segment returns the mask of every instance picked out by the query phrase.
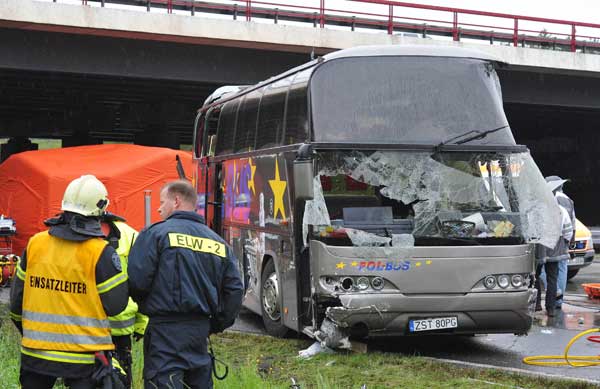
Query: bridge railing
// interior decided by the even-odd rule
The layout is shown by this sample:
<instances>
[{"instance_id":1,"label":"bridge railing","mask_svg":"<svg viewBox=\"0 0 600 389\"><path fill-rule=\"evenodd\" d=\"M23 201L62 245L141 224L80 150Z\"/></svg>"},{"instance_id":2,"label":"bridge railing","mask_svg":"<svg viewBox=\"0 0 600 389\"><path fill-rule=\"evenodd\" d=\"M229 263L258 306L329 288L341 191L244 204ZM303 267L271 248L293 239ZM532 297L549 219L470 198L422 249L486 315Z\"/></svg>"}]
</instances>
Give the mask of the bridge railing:
<instances>
[{"instance_id":1,"label":"bridge railing","mask_svg":"<svg viewBox=\"0 0 600 389\"><path fill-rule=\"evenodd\" d=\"M431 37L458 41L465 40L489 42L489 44L499 44L576 52L600 53L600 24L500 13L419 4L398 1L380 0L230 0L196 1L190 0L80 0L83 5L97 4L104 6L108 4L143 7L149 12L154 9L165 9L167 13L189 12L192 16L196 13L218 15L236 20L271 22L275 23L288 22L311 24L316 28L330 28L387 32L387 34L405 34L409 36ZM59 3L65 0L52 0Z\"/></svg>"}]
</instances>

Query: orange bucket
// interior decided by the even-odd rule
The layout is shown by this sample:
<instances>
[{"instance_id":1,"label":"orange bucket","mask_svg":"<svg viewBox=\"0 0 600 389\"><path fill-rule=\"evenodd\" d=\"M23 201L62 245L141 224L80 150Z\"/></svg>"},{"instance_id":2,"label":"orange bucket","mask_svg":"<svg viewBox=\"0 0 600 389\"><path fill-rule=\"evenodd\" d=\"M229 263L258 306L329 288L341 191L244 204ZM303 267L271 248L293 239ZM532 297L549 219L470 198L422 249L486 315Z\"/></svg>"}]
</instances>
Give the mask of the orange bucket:
<instances>
[{"instance_id":1,"label":"orange bucket","mask_svg":"<svg viewBox=\"0 0 600 389\"><path fill-rule=\"evenodd\" d=\"M600 299L600 283L587 283L585 284L581 284L589 298L594 299Z\"/></svg>"}]
</instances>

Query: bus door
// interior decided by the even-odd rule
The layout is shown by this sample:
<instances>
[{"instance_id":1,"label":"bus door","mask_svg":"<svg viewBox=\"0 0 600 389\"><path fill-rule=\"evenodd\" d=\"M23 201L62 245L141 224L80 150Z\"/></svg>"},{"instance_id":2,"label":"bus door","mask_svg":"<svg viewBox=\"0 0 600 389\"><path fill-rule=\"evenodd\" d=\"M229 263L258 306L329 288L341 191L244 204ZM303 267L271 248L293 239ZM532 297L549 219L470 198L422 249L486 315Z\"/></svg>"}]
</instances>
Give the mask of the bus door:
<instances>
[{"instance_id":1,"label":"bus door","mask_svg":"<svg viewBox=\"0 0 600 389\"><path fill-rule=\"evenodd\" d=\"M207 164L207 178L206 176L207 188L206 200L207 225L214 231L221 236L223 236L222 223L223 204L222 187L222 161L215 161L210 158Z\"/></svg>"},{"instance_id":2,"label":"bus door","mask_svg":"<svg viewBox=\"0 0 600 389\"><path fill-rule=\"evenodd\" d=\"M197 123L196 140L197 144L196 149L200 156L200 160L198 170L198 181L197 185L199 196L200 197L198 207L202 210L207 226L222 236L222 197L221 162L214 159L215 152L218 121L220 114L220 107L214 107L199 116Z\"/></svg>"}]
</instances>

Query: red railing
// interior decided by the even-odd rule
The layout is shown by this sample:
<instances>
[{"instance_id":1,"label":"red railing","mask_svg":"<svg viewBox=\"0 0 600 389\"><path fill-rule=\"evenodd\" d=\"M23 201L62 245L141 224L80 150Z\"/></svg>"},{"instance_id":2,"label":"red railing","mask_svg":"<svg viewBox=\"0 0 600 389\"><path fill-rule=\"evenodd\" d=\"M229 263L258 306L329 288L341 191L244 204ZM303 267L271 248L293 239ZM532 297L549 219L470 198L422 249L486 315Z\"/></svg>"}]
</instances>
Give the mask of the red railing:
<instances>
[{"instance_id":1,"label":"red railing","mask_svg":"<svg viewBox=\"0 0 600 389\"><path fill-rule=\"evenodd\" d=\"M277 23L281 20L311 23L314 27L339 26L347 26L353 31L358 28L384 30L389 34L401 32L418 33L424 37L431 36L450 37L456 42L464 39L487 40L492 44L499 42L516 46L549 48L559 50L600 52L600 24L481 11L384 0L295 0L274 2L255 0L222 0L218 2L185 0L81 0L82 4L97 3L112 3L124 5L145 6L148 11L152 8L165 8L169 14L175 11L190 11L192 15L199 13L229 15L236 19L239 14L244 13L246 21L251 21L255 18L270 19ZM344 7L328 8L327 3L344 4ZM579 31L592 31L589 33L580 33Z\"/></svg>"}]
</instances>

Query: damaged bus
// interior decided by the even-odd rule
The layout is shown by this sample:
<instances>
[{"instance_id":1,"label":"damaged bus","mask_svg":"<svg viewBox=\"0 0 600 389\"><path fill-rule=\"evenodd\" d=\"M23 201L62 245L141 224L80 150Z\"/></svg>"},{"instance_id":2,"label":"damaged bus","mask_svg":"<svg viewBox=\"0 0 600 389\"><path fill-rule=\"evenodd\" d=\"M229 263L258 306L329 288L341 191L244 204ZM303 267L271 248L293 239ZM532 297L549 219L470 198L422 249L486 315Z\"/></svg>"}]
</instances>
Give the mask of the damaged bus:
<instances>
[{"instance_id":1,"label":"damaged bus","mask_svg":"<svg viewBox=\"0 0 600 389\"><path fill-rule=\"evenodd\" d=\"M559 210L527 148L516 144L503 110L501 91L495 68L503 64L484 53L451 47L421 46L369 46L337 51L253 86L231 87L216 91L199 111L195 125L195 182L199 195L198 211L205 216L207 223L234 247L244 279L246 307L262 316L268 334L281 337L291 330L305 333L333 347L342 346L349 336L360 337L430 334L527 333L531 325L536 290L531 287L534 268L533 243L552 247L559 237Z\"/></svg>"}]
</instances>

